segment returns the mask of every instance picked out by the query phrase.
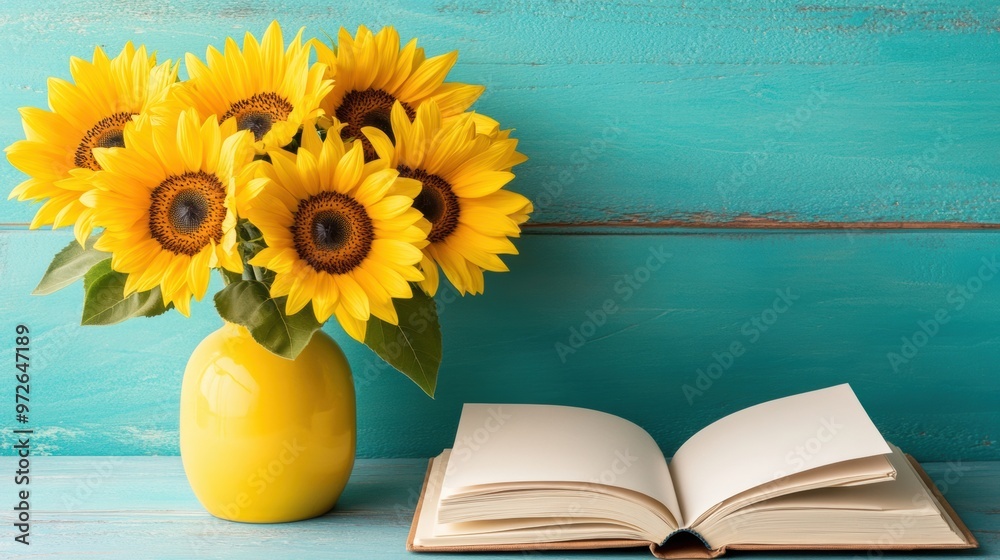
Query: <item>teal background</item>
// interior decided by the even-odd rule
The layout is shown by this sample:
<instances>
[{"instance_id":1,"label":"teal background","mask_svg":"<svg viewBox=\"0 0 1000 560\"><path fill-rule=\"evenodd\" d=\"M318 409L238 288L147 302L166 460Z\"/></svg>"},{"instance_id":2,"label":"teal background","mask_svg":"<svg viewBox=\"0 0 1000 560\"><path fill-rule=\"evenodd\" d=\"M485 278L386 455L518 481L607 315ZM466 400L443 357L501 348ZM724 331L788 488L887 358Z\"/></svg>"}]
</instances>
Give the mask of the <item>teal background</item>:
<instances>
[{"instance_id":1,"label":"teal background","mask_svg":"<svg viewBox=\"0 0 1000 560\"><path fill-rule=\"evenodd\" d=\"M128 39L144 43L165 58L203 50L247 29L259 34L274 16L289 30L306 25L308 34L334 33L340 27L395 25L404 37L417 36L429 54L461 50L452 78L489 87L476 107L514 129L529 157L511 187L535 199L537 208L508 274L488 275L486 295L454 301L446 292L439 299L444 330L444 363L434 401L332 325L327 330L343 344L358 378L359 454L364 457L430 456L449 446L463 401L550 402L598 408L631 419L649 430L668 454L696 430L725 414L773 397L849 381L886 437L923 461L958 459L1000 460L1000 322L1000 280L994 281L1000 222L1000 8L988 1L938 2L627 2L266 1L166 0L113 3L84 0L76 2L0 2L0 145L20 138L19 105L45 106L45 77L68 76L68 56L88 56L98 43L113 51ZM0 204L0 341L12 350L14 325L25 323L33 330L32 417L37 452L62 455L176 455L178 398L184 363L197 342L221 323L208 300L194 307L191 320L175 314L104 328L78 327L82 291L76 286L43 298L29 296L52 255L72 238L69 232L26 231L32 207L7 201ZM13 375L3 375L0 425L13 421ZM8 191L23 178L4 161L0 181ZM0 444L8 454L13 440L4 428ZM738 358L725 355L736 344L745 351ZM776 305L778 290L792 296Z\"/></svg>"}]
</instances>

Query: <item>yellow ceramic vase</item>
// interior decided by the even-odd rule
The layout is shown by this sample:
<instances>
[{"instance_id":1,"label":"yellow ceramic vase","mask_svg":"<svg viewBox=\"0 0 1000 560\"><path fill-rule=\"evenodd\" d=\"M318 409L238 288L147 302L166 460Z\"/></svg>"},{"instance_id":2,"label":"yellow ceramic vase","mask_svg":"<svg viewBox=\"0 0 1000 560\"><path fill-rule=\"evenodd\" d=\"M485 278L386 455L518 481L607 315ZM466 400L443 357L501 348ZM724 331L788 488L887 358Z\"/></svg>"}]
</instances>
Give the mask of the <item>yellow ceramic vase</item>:
<instances>
[{"instance_id":1,"label":"yellow ceramic vase","mask_svg":"<svg viewBox=\"0 0 1000 560\"><path fill-rule=\"evenodd\" d=\"M228 323L204 339L194 351L185 369L181 397L180 424L180 447L185 472L196 497L211 514L224 519L254 523L290 522L322 515L333 507L349 479L355 456L356 432L355 394L349 365L339 346L326 334L318 330L295 361L278 357L256 343L245 328Z\"/></svg>"}]
</instances>

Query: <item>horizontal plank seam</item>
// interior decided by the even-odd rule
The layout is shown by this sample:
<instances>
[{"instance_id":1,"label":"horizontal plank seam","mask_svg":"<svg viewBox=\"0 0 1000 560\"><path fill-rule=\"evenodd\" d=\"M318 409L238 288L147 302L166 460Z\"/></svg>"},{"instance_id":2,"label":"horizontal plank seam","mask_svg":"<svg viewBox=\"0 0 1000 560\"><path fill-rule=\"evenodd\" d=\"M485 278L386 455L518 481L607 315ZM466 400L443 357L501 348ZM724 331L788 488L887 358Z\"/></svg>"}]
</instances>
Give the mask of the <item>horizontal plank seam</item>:
<instances>
[{"instance_id":1,"label":"horizontal plank seam","mask_svg":"<svg viewBox=\"0 0 1000 560\"><path fill-rule=\"evenodd\" d=\"M815 231L837 230L856 231L915 230L958 230L962 231L979 230L1000 230L1000 223L983 222L933 221L878 221L856 222L818 221L783 221L764 218L748 218L742 219L713 221L663 220L646 222L640 221L599 221L526 223L521 226L526 234L560 233L560 230L584 230L601 234L603 229L612 234L627 229L655 230L660 229L765 230L792 230ZM0 230L29 230L29 223L0 223ZM37 231L52 231L46 228Z\"/></svg>"},{"instance_id":2,"label":"horizontal plank seam","mask_svg":"<svg viewBox=\"0 0 1000 560\"><path fill-rule=\"evenodd\" d=\"M742 218L731 220L706 221L684 220L626 221L555 222L551 223L528 223L521 226L526 230L539 230L569 228L620 229L624 228L661 229L748 229L752 230L767 229L806 230L897 230L906 229L929 230L993 230L1000 229L1000 223L945 221L877 221L855 222L821 221L786 221L764 218Z\"/></svg>"}]
</instances>

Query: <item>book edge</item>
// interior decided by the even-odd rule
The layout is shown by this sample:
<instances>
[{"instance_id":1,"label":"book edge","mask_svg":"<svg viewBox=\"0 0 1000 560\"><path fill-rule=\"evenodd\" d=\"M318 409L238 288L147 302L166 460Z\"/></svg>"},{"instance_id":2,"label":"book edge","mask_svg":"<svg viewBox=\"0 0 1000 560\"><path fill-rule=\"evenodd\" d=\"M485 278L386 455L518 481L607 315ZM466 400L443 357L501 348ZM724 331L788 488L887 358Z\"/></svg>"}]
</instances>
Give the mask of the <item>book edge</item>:
<instances>
[{"instance_id":1,"label":"book edge","mask_svg":"<svg viewBox=\"0 0 1000 560\"><path fill-rule=\"evenodd\" d=\"M904 550L974 549L979 547L979 542L944 497L916 459L911 454L904 454L922 481L942 506L944 514L948 515L967 542L959 544L925 545L835 545L823 546L734 544L713 549L694 550L694 547L672 548L668 545L632 540L589 540L526 544L438 546L427 547L414 545L416 530L434 458L430 458L406 544L406 550L413 552L475 552L541 550L578 550L612 548L648 547L655 557L666 559L689 558L713 558L723 555L729 550L755 550L759 551L776 550Z\"/></svg>"},{"instance_id":2,"label":"book edge","mask_svg":"<svg viewBox=\"0 0 1000 560\"><path fill-rule=\"evenodd\" d=\"M420 513L422 509L428 483L430 478L434 457L428 459L428 465L415 508L414 515L408 535L406 543L406 551L415 551L414 544L414 540Z\"/></svg>"},{"instance_id":3,"label":"book edge","mask_svg":"<svg viewBox=\"0 0 1000 560\"><path fill-rule=\"evenodd\" d=\"M928 550L951 550L974 549L979 547L979 542L957 514L950 504L944 497L916 459L911 454L905 454L906 458L914 468L921 480L942 507L942 513L948 516L965 539L965 543L956 544L918 545L907 544L891 545L836 545L803 547L799 545L742 545L736 544L723 547L719 550L809 550L890 550L905 551Z\"/></svg>"},{"instance_id":4,"label":"book edge","mask_svg":"<svg viewBox=\"0 0 1000 560\"><path fill-rule=\"evenodd\" d=\"M966 539L967 548L971 549L979 547L979 542L971 531L965 524L939 490L936 484L930 478L916 459L911 454L906 454L907 458L925 484L944 509L944 511L950 518Z\"/></svg>"},{"instance_id":5,"label":"book edge","mask_svg":"<svg viewBox=\"0 0 1000 560\"><path fill-rule=\"evenodd\" d=\"M433 464L435 458L431 458L428 462L428 466L415 509L413 519L406 543L406 550L412 552L481 552L504 551L543 550L579 550L647 547L656 545L647 541L629 540L604 540L600 539L523 544L483 545L433 546L419 546L414 543L417 526Z\"/></svg>"}]
</instances>

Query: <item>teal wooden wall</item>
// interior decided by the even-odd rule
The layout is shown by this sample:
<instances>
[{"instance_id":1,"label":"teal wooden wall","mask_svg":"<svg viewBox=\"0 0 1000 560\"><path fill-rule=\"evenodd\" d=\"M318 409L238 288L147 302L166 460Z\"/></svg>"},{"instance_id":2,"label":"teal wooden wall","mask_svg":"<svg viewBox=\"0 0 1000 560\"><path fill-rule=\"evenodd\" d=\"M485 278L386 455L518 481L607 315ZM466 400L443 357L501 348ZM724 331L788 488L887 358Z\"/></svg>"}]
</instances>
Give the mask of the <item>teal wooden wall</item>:
<instances>
[{"instance_id":1,"label":"teal wooden wall","mask_svg":"<svg viewBox=\"0 0 1000 560\"><path fill-rule=\"evenodd\" d=\"M226 35L262 31L271 17L316 34L359 25L393 25L434 53L459 48L462 56L451 77L489 86L478 107L516 129L529 160L512 186L534 199L538 209L507 274L488 276L486 295L460 301L441 295L446 356L435 401L331 326L330 332L344 343L358 382L361 456L429 456L449 444L463 401L553 402L599 408L632 419L650 430L668 453L704 423L761 400L849 380L886 436L923 460L1000 459L1000 262L1000 10L990 1L860 3L852 1L772 2L686 1L613 2L287 1L166 0L113 3L83 0L75 2L3 2L0 14L0 142L6 146L21 134L16 107L45 104L45 77L68 75L68 55L88 55L96 43L115 49L128 38L143 42L167 58L221 44ZM190 321L175 315L104 328L78 328L81 294L74 287L42 299L28 296L52 254L70 240L68 232L26 231L33 210L24 204L0 203L0 340L22 322L34 330L33 418L37 451L63 455L177 454L177 399L185 360L198 341L220 323L209 302L195 306ZM22 178L3 162L0 182L8 191ZM11 401L13 376L4 375L0 386ZM10 450L9 430L2 431L0 445Z\"/></svg>"}]
</instances>

